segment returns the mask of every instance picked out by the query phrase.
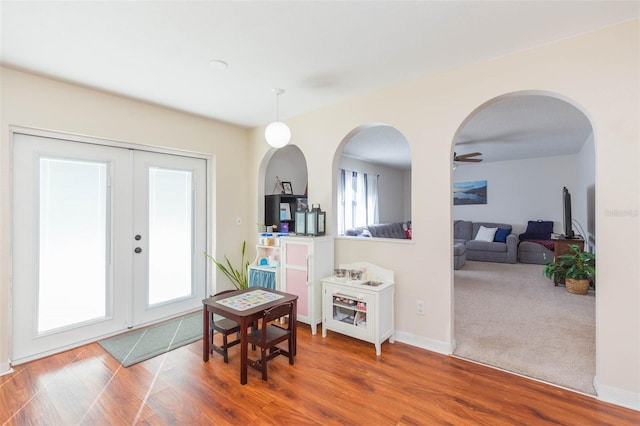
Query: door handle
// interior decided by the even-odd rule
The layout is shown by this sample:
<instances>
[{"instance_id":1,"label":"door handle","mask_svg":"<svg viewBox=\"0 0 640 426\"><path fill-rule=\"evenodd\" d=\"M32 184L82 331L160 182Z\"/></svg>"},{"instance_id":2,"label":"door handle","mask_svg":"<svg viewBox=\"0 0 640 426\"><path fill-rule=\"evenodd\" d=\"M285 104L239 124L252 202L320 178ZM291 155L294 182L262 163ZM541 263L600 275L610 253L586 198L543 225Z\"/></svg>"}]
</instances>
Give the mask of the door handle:
<instances>
[{"instance_id":1,"label":"door handle","mask_svg":"<svg viewBox=\"0 0 640 426\"><path fill-rule=\"evenodd\" d=\"M136 247L134 250L135 253L141 253L142 249L140 247Z\"/></svg>"}]
</instances>

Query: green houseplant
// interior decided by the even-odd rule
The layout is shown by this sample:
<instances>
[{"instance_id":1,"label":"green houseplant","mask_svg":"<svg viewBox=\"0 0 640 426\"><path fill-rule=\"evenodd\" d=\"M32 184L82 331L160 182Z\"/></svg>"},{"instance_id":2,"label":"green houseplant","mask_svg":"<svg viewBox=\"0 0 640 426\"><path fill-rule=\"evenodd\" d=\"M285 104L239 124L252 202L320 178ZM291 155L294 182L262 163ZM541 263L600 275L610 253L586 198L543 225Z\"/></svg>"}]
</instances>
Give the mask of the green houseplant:
<instances>
[{"instance_id":1,"label":"green houseplant","mask_svg":"<svg viewBox=\"0 0 640 426\"><path fill-rule=\"evenodd\" d=\"M249 261L245 260L246 242L244 240L241 249L241 260L240 267L236 269L225 254L225 263L219 261L209 254L205 252L205 256L214 262L217 267L232 283L237 289L244 289L248 287L248 271Z\"/></svg>"},{"instance_id":2,"label":"green houseplant","mask_svg":"<svg viewBox=\"0 0 640 426\"><path fill-rule=\"evenodd\" d=\"M582 251L578 245L573 244L569 244L570 252L559 256L555 261L544 266L543 273L546 277L550 278L557 282L564 280L568 292L576 294L587 294L589 286L590 279L595 276L595 256L593 253Z\"/></svg>"}]
</instances>

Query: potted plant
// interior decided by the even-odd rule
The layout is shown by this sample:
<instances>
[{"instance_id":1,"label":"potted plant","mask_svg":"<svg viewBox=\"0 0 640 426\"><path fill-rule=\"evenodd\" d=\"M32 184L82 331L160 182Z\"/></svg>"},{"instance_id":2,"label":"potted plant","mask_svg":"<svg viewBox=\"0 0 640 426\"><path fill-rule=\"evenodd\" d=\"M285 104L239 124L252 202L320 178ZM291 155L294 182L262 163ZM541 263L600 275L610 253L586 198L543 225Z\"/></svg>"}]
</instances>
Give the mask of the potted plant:
<instances>
[{"instance_id":1,"label":"potted plant","mask_svg":"<svg viewBox=\"0 0 640 426\"><path fill-rule=\"evenodd\" d=\"M560 282L564 279L567 291L574 294L587 294L589 287L590 279L594 277L595 273L595 256L593 253L582 251L578 245L573 244L569 244L570 253L559 255L555 261L544 266L543 270L543 274L547 277L552 279L556 282Z\"/></svg>"},{"instance_id":2,"label":"potted plant","mask_svg":"<svg viewBox=\"0 0 640 426\"><path fill-rule=\"evenodd\" d=\"M249 261L245 259L246 241L243 241L241 252L241 266L237 269L233 266L227 256L225 255L226 264L218 261L211 255L205 252L205 256L212 260L220 271L230 280L237 289L244 289L248 287L248 271Z\"/></svg>"}]
</instances>

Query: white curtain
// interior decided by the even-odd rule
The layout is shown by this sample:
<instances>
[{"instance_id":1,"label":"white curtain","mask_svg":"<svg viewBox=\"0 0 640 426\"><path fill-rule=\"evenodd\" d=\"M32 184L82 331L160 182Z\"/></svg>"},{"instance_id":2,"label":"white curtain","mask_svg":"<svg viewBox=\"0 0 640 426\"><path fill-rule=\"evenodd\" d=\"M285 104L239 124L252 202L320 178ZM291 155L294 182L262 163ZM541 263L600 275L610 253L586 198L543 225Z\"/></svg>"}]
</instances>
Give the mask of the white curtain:
<instances>
[{"instance_id":1,"label":"white curtain","mask_svg":"<svg viewBox=\"0 0 640 426\"><path fill-rule=\"evenodd\" d=\"M379 224L378 199L378 175L365 174L366 189L367 197L366 195L367 203L367 224Z\"/></svg>"},{"instance_id":2,"label":"white curtain","mask_svg":"<svg viewBox=\"0 0 640 426\"><path fill-rule=\"evenodd\" d=\"M364 226L378 223L379 219L378 212L378 176L349 170L341 169L338 191L338 197L340 210L338 216L338 230L340 235L344 234L345 230L356 227Z\"/></svg>"}]
</instances>

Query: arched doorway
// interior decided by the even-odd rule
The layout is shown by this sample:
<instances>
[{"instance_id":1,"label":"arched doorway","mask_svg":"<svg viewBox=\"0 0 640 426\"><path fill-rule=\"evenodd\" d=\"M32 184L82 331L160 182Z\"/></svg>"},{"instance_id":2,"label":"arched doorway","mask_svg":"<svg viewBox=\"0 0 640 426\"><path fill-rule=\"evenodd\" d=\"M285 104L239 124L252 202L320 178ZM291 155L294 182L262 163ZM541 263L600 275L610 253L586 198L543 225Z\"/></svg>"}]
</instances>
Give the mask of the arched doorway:
<instances>
[{"instance_id":1,"label":"arched doorway","mask_svg":"<svg viewBox=\"0 0 640 426\"><path fill-rule=\"evenodd\" d=\"M574 214L574 230L585 238L587 250L595 250L595 155L593 131L589 118L574 103L556 94L543 92L518 92L494 98L475 109L461 125L453 142L452 153L463 154L481 152L479 163L459 162L452 174L453 184L482 180L486 182L487 204L453 205L453 220L510 224L513 233L519 235L525 232L529 221L544 220L554 222L554 232L562 233L562 187L572 187ZM523 263L507 264L490 262L468 261L462 268L454 272L454 332L456 344L454 355L592 394L595 371L595 291L581 299L567 293L542 276L542 264Z\"/></svg>"}]
</instances>

